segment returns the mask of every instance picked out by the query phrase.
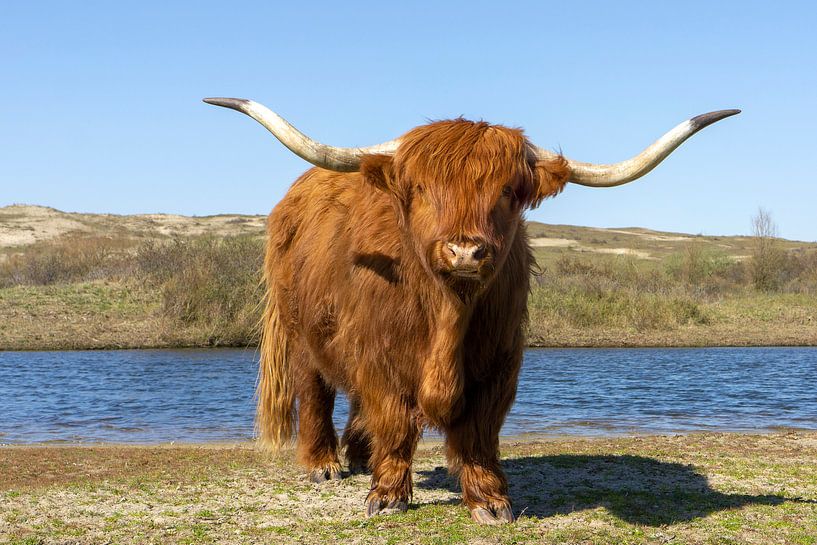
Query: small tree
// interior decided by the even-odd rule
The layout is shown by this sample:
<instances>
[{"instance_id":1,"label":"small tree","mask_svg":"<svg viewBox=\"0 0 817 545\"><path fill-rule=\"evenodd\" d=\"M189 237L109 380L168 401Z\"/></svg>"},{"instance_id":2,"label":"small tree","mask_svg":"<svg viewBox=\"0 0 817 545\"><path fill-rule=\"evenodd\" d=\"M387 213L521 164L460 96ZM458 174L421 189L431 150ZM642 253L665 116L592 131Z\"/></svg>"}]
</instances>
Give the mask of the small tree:
<instances>
[{"instance_id":1,"label":"small tree","mask_svg":"<svg viewBox=\"0 0 817 545\"><path fill-rule=\"evenodd\" d=\"M757 214L752 217L752 228L755 241L751 262L751 273L753 283L756 289L766 291L777 290L780 286L781 272L784 264L785 256L779 244L777 227L772 218L770 213L763 208L759 208Z\"/></svg>"}]
</instances>

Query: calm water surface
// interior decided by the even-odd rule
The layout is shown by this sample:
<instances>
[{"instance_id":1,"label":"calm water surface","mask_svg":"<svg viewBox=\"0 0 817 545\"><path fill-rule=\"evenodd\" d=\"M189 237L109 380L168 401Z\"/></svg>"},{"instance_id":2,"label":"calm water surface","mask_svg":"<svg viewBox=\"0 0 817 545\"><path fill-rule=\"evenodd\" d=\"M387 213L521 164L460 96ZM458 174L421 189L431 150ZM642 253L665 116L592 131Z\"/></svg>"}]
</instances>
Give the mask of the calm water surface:
<instances>
[{"instance_id":1,"label":"calm water surface","mask_svg":"<svg viewBox=\"0 0 817 545\"><path fill-rule=\"evenodd\" d=\"M547 349L526 351L517 399L502 431L506 436L530 433L597 435L686 432L700 430L760 431L783 427L817 429L817 348L707 349ZM51 441L84 442L190 442L240 440L252 437L253 397L256 373L256 351L214 349L208 350L148 350L72 352L0 352L0 444ZM345 422L347 403L340 398L334 416L339 427Z\"/></svg>"}]
</instances>

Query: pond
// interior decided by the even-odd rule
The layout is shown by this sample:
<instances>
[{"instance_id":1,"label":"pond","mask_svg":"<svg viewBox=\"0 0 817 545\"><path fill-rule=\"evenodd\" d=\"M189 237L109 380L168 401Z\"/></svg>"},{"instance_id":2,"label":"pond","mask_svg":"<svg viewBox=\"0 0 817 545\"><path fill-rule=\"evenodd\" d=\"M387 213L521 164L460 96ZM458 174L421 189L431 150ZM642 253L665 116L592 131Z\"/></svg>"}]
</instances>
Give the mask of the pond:
<instances>
[{"instance_id":1,"label":"pond","mask_svg":"<svg viewBox=\"0 0 817 545\"><path fill-rule=\"evenodd\" d=\"M783 428L817 429L817 348L706 348L702 349L531 349L526 352L516 401L501 433L507 436L527 434L570 435L611 435L690 432L703 430L762 431ZM257 356L255 350L210 349L206 350L146 350L51 352L0 352L0 443L65 442L117 442L138 443L230 441L251 439L253 432L254 392ZM345 423L347 403L340 395L334 417L339 428Z\"/></svg>"}]
</instances>

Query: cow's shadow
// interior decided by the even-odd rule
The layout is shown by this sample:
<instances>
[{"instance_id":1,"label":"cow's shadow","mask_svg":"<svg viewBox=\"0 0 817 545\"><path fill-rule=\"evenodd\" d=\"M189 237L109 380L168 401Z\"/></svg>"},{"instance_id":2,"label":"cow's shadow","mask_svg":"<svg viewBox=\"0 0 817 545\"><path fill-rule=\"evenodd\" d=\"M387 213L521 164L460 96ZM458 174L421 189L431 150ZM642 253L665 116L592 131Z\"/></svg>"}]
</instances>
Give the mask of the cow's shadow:
<instances>
[{"instance_id":1,"label":"cow's shadow","mask_svg":"<svg viewBox=\"0 0 817 545\"><path fill-rule=\"evenodd\" d=\"M603 506L615 516L629 523L657 526L692 520L716 511L739 507L750 504L777 505L787 501L813 503L817 501L771 495L725 494L710 487L706 477L696 472L692 466L665 462L646 457L627 455L554 455L525 457L505 460L501 463L507 475L515 514L536 517L546 517ZM431 470L419 472L418 488L442 488L459 492L459 484L442 466Z\"/></svg>"}]
</instances>

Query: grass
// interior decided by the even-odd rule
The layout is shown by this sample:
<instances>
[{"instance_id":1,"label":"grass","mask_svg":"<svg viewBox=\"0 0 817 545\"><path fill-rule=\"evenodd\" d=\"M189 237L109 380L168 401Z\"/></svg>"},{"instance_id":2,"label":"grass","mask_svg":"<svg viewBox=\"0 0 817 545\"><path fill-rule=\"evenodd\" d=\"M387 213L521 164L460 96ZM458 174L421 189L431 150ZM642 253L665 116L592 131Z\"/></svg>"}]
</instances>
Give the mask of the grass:
<instances>
[{"instance_id":1,"label":"grass","mask_svg":"<svg viewBox=\"0 0 817 545\"><path fill-rule=\"evenodd\" d=\"M696 346L719 345L743 346L772 345L817 345L817 285L810 282L811 270L800 267L796 257L792 270L803 270L803 275L791 275L787 290L761 291L753 289L744 264L717 253L691 248L681 253L670 254L661 261L645 260L624 256L577 256L565 251L538 256L541 270L535 277L529 301L529 343L538 346Z\"/></svg>"},{"instance_id":2,"label":"grass","mask_svg":"<svg viewBox=\"0 0 817 545\"><path fill-rule=\"evenodd\" d=\"M423 443L414 466L415 496L406 514L364 519L363 504L369 477L360 475L321 485L308 484L287 450L281 459L270 459L248 445L129 447L116 445L95 447L8 447L0 450L0 539L15 543L144 543L244 543L248 542L313 543L339 542L448 544L461 543L814 543L817 532L817 433L795 433L768 435L710 434L664 437L506 441L501 446L518 523L493 529L474 525L460 503L456 481L447 474L440 444Z\"/></svg>"},{"instance_id":3,"label":"grass","mask_svg":"<svg viewBox=\"0 0 817 545\"><path fill-rule=\"evenodd\" d=\"M242 345L257 343L257 325L261 316L260 304L263 294L260 274L263 257L263 240L257 237L243 236L221 238L209 237L178 239L169 244L149 244L141 248L136 257L140 272L161 290L164 316L182 324L207 328L211 332L210 339L217 339L219 344Z\"/></svg>"},{"instance_id":4,"label":"grass","mask_svg":"<svg viewBox=\"0 0 817 545\"><path fill-rule=\"evenodd\" d=\"M0 290L0 344L5 348L26 349L119 348L150 345L158 340L164 321L158 313L159 300L156 293L133 284L113 282L97 281L91 282L46 286L17 286Z\"/></svg>"},{"instance_id":5,"label":"grass","mask_svg":"<svg viewBox=\"0 0 817 545\"><path fill-rule=\"evenodd\" d=\"M38 208L28 211L34 218L56 220L78 229L22 246L0 248L0 349L45 349L200 346L246 346L256 344L261 297L260 272L264 241L259 217L101 216L73 214ZM817 245L775 239L774 289L755 290L752 237L703 237L649 231L641 229L598 229L530 223L528 227L539 269L533 276L529 307L528 343L537 346L695 346L718 345L817 345ZM0 208L3 226L44 236L18 207Z\"/></svg>"},{"instance_id":6,"label":"grass","mask_svg":"<svg viewBox=\"0 0 817 545\"><path fill-rule=\"evenodd\" d=\"M263 251L262 240L254 236L240 235L222 238L208 236L162 241L149 240L136 245L87 239L81 244L65 240L35 245L32 250L4 263L0 271L0 285L7 285L0 292L0 349L81 349L201 346L245 346L257 343L257 325L260 315L261 288L259 274ZM91 263L81 256L105 254L107 258ZM108 254L107 248L114 243L122 250ZM75 246L85 248L83 252L65 251ZM43 278L59 278L63 281L39 282ZM97 244L103 246L96 252L87 249Z\"/></svg>"}]
</instances>

